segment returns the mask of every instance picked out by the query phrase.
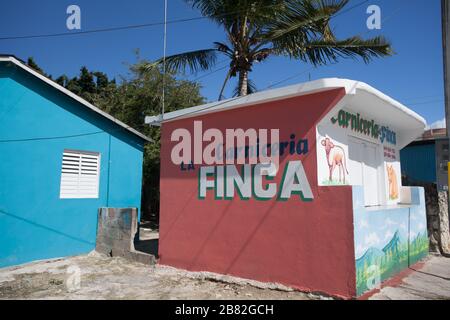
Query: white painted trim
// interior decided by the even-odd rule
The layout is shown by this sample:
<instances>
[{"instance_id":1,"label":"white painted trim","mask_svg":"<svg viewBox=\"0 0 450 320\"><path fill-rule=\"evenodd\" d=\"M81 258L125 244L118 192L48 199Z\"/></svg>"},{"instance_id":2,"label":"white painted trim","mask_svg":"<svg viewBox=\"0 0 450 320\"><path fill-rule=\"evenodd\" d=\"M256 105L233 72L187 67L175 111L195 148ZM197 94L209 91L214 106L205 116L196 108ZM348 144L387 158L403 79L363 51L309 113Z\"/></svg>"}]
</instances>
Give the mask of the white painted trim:
<instances>
[{"instance_id":1,"label":"white painted trim","mask_svg":"<svg viewBox=\"0 0 450 320\"><path fill-rule=\"evenodd\" d=\"M14 57L12 56L8 56L4 57L0 56L0 62L10 62L21 68L36 77L58 90L80 103L95 112L129 131L130 132L146 141L151 142L152 140L148 137L128 126L124 123L98 108L93 105L60 85L39 73L34 70Z\"/></svg>"},{"instance_id":2,"label":"white painted trim","mask_svg":"<svg viewBox=\"0 0 450 320\"><path fill-rule=\"evenodd\" d=\"M258 92L250 95L206 104L176 111L164 114L163 120L161 115L146 117L145 123L155 125L156 123L165 122L207 114L237 108L298 96L339 88L344 88L347 95L356 95L359 90L365 91L371 94L375 98L385 101L394 108L401 111L421 126L426 126L426 122L424 118L400 103L376 89L362 82L352 80L336 78L327 78L275 89Z\"/></svg>"}]
</instances>

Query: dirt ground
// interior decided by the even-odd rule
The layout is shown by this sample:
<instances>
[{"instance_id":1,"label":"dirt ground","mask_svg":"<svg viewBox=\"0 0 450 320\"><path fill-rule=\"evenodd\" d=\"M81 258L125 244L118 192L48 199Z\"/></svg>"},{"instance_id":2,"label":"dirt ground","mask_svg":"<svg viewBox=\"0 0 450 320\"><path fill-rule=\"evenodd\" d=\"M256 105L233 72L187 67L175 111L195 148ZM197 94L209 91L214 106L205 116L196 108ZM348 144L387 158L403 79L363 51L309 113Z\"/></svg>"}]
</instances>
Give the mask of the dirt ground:
<instances>
[{"instance_id":1,"label":"dirt ground","mask_svg":"<svg viewBox=\"0 0 450 320\"><path fill-rule=\"evenodd\" d=\"M199 300L216 299L251 299L257 300L268 299L313 300L330 298L318 295L299 292L277 284L269 284L206 272L189 272L165 266L152 266L126 260L122 258L111 258L93 252L87 255L31 263L24 265L0 269L0 299L150 299L154 300L167 299L195 299ZM369 297L369 299L395 300L408 299L450 299L450 258L430 255L419 269L411 269L409 275L402 279L397 284L384 286L379 292Z\"/></svg>"},{"instance_id":2,"label":"dirt ground","mask_svg":"<svg viewBox=\"0 0 450 320\"><path fill-rule=\"evenodd\" d=\"M121 258L110 258L93 252L88 255L31 263L26 265L8 268L0 270L0 299L200 299L295 299L300 300L323 299L327 298L295 291L279 285L267 284L204 272L189 272L165 266L150 266L125 260Z\"/></svg>"}]
</instances>

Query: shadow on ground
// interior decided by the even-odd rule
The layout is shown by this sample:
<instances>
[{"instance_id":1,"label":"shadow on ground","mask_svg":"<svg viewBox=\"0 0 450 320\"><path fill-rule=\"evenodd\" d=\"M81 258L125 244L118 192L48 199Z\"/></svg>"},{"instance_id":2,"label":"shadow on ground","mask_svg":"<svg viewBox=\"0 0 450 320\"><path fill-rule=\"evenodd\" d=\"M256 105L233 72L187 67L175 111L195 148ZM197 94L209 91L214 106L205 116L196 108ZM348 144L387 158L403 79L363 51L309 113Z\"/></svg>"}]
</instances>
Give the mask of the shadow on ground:
<instances>
[{"instance_id":1,"label":"shadow on ground","mask_svg":"<svg viewBox=\"0 0 450 320\"><path fill-rule=\"evenodd\" d=\"M149 254L154 255L157 259L158 257L158 239L151 239L147 240L141 240L135 241L134 246L135 244L135 250L138 251Z\"/></svg>"}]
</instances>

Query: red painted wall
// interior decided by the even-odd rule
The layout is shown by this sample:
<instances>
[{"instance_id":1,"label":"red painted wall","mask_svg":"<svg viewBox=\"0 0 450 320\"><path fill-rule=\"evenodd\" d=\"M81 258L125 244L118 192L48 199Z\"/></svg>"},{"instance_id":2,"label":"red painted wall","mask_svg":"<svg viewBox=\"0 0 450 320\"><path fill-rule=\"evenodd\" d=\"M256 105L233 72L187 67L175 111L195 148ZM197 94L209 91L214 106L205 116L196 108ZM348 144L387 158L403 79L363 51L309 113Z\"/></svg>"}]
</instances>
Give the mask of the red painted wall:
<instances>
[{"instance_id":1,"label":"red painted wall","mask_svg":"<svg viewBox=\"0 0 450 320\"><path fill-rule=\"evenodd\" d=\"M209 271L267 282L275 282L305 290L318 291L345 297L355 296L355 275L351 187L317 187L316 133L315 128L318 122L345 94L344 88L329 91L265 103L240 109L224 111L198 117L165 123L162 128L160 236L159 247L160 263L194 271ZM280 160L282 169L288 160L302 160L314 197L313 202L303 202L297 194L287 201L259 201L252 199L245 201L237 197L232 200L215 200L213 191L209 190L205 200L198 200L198 165L195 171L181 171L179 166L173 164L169 156L175 143L170 141L171 132L177 128L186 128L192 131L194 120L203 120L203 130L213 127L221 130L239 128L280 128L280 141L289 141L290 134L295 134L297 139L301 138L308 139L309 151L307 155L290 155ZM279 183L282 175L279 171L275 181Z\"/></svg>"}]
</instances>

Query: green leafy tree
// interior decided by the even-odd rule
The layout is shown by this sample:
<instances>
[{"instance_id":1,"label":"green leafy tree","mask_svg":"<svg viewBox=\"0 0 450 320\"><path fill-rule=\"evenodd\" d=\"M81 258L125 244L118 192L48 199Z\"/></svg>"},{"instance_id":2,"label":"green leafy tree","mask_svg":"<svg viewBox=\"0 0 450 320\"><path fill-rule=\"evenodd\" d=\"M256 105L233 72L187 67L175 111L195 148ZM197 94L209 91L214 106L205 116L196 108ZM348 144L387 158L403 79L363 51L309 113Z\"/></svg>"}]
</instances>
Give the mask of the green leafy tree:
<instances>
[{"instance_id":1,"label":"green leafy tree","mask_svg":"<svg viewBox=\"0 0 450 320\"><path fill-rule=\"evenodd\" d=\"M27 60L27 65L36 71L42 74L45 74L43 70L38 66L33 57L29 57Z\"/></svg>"},{"instance_id":2,"label":"green leafy tree","mask_svg":"<svg viewBox=\"0 0 450 320\"><path fill-rule=\"evenodd\" d=\"M64 87L66 87L68 83L69 80L67 76L65 75L63 75L56 78L55 82Z\"/></svg>"},{"instance_id":3,"label":"green leafy tree","mask_svg":"<svg viewBox=\"0 0 450 320\"><path fill-rule=\"evenodd\" d=\"M142 209L145 218L157 222L159 210L160 144L160 128L144 125L145 115L157 115L161 113L162 72L158 69L154 69L149 72L143 72L142 66L148 64L148 61L140 61L129 67L131 77L121 79L121 83L117 87L110 82L109 86L105 89L108 93L100 98L96 105L120 120L129 125L153 139L155 143L146 143L144 152L143 197ZM172 74L166 74L165 99L166 109L169 112L205 103L200 93L200 87L198 83L178 79Z\"/></svg>"},{"instance_id":4,"label":"green leafy tree","mask_svg":"<svg viewBox=\"0 0 450 320\"><path fill-rule=\"evenodd\" d=\"M349 0L184 0L189 4L225 30L226 42L215 42L211 48L192 51L173 55L166 58L166 68L170 71L184 70L188 69L193 72L211 69L217 62L218 54L224 55L229 61L229 68L219 96L221 99L225 86L230 78L238 77L238 86L235 92L239 95L245 95L252 92L254 88L249 80L249 75L255 63L264 61L273 56L283 56L312 64L316 66L336 62L341 58L360 58L367 63L373 58L392 55L390 43L380 36L368 39L355 36L344 39L337 39L330 26L330 19L341 12ZM150 69L163 63L163 58L147 65L146 69Z\"/></svg>"},{"instance_id":5,"label":"green leafy tree","mask_svg":"<svg viewBox=\"0 0 450 320\"><path fill-rule=\"evenodd\" d=\"M31 68L41 74L49 78L50 79L52 79L52 76L45 73L39 66L35 61L33 57L29 57L26 64Z\"/></svg>"},{"instance_id":6,"label":"green leafy tree","mask_svg":"<svg viewBox=\"0 0 450 320\"><path fill-rule=\"evenodd\" d=\"M141 61L138 55L136 64L129 65L129 73L127 77L121 77L118 84L115 79L110 80L105 73L97 71L89 71L86 67L82 67L78 76L69 79L68 75L61 75L54 81L135 129L152 138L154 142L146 144L144 150L142 216L145 220L150 220L157 225L159 217L159 174L160 129L144 125L145 115L160 115L161 105L162 81L163 77L162 72L157 68L143 72L143 66L148 64L148 61ZM200 93L200 85L194 82L177 79L174 74L170 73L165 75L166 87L165 102L167 111L173 111L205 103ZM45 74L32 59L30 64L39 72Z\"/></svg>"},{"instance_id":7,"label":"green leafy tree","mask_svg":"<svg viewBox=\"0 0 450 320\"><path fill-rule=\"evenodd\" d=\"M93 73L89 71L86 67L82 67L80 71L80 75L78 79L78 83L82 91L88 93L92 94L96 92L96 84L94 81L94 77Z\"/></svg>"}]
</instances>

